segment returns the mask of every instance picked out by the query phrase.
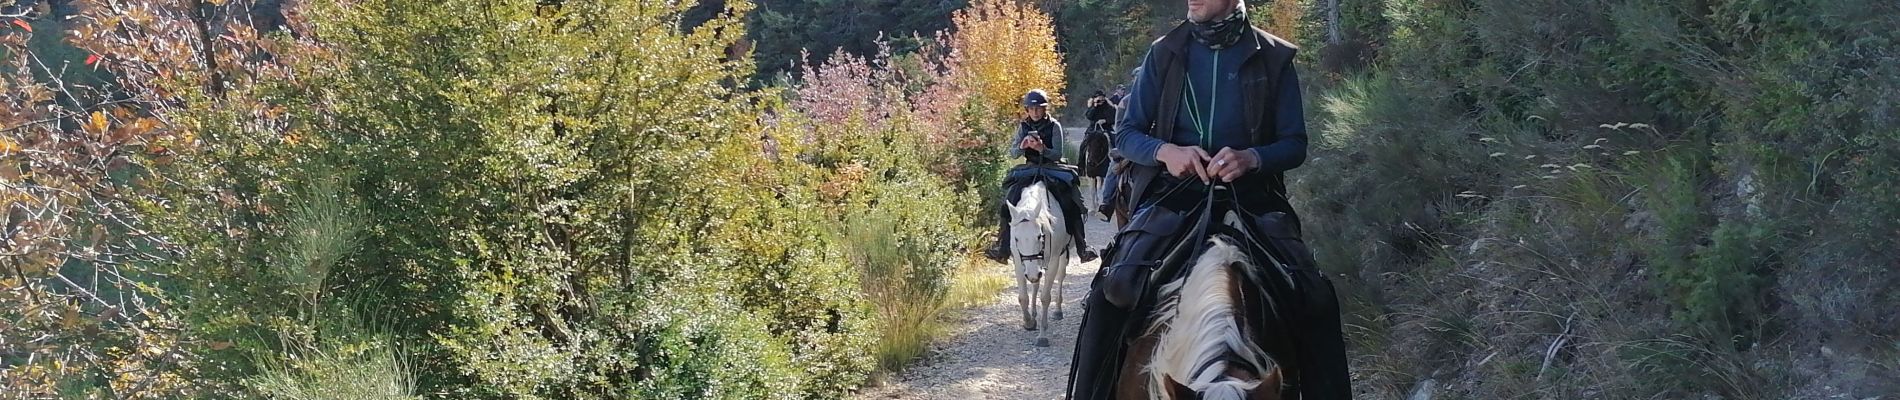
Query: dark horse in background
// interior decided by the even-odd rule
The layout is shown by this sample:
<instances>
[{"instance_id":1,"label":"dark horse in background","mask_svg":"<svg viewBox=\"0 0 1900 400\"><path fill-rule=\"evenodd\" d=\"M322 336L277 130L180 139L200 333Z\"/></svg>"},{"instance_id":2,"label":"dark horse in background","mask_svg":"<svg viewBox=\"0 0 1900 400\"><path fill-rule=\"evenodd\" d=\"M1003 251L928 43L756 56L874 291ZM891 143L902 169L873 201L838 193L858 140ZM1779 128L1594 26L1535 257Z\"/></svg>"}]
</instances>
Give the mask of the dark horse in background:
<instances>
[{"instance_id":1,"label":"dark horse in background","mask_svg":"<svg viewBox=\"0 0 1900 400\"><path fill-rule=\"evenodd\" d=\"M1092 199L1099 199L1103 184L1103 179L1111 165L1109 154L1111 146L1110 127L1100 123L1092 123L1086 130L1080 146L1081 160L1081 175L1090 182L1090 186L1095 193L1086 197Z\"/></svg>"}]
</instances>

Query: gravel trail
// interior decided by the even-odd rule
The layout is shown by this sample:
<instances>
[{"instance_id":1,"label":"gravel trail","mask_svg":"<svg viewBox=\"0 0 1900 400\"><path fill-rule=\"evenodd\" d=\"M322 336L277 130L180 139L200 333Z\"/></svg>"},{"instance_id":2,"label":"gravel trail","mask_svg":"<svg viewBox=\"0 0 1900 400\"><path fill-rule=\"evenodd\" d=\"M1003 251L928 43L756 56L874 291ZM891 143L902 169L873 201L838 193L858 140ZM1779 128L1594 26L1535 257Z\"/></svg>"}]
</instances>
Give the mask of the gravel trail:
<instances>
[{"instance_id":1,"label":"gravel trail","mask_svg":"<svg viewBox=\"0 0 1900 400\"><path fill-rule=\"evenodd\" d=\"M1077 328L1083 316L1082 302L1100 262L1079 263L1072 259L1063 290L1065 319L1051 322L1050 347L1033 347L1035 332L1022 330L1013 277L1010 287L996 295L993 302L967 311L958 316L943 340L936 344L930 353L894 378L857 395L858 399L932 399L955 400L1000 399L1060 399L1064 391ZM1114 232L1112 223L1101 221L1101 214L1089 214L1086 227L1090 245L1099 251ZM1080 142L1079 130L1071 128L1070 142ZM1084 184L1084 198L1095 194L1094 187ZM1001 273L1009 274L1012 268L998 263L995 268ZM1097 199L1088 198L1088 205L1092 210Z\"/></svg>"}]
</instances>

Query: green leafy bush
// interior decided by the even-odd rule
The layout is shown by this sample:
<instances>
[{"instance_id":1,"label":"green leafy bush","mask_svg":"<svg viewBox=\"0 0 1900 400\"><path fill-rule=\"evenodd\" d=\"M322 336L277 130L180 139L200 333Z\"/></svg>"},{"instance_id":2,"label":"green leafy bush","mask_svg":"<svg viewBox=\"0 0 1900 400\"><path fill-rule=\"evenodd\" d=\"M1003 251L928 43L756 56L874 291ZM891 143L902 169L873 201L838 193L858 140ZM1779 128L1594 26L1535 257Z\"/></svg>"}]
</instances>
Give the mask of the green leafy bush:
<instances>
[{"instance_id":1,"label":"green leafy bush","mask_svg":"<svg viewBox=\"0 0 1900 400\"><path fill-rule=\"evenodd\" d=\"M1290 187L1324 267L1346 274L1359 380L1377 395L1404 396L1423 377L1449 383L1457 397L1689 397L1764 398L1849 396L1890 391L1900 369L1878 367L1900 325L1867 312L1900 305L1878 286L1896 282L1891 251L1891 234L1900 203L1893 202L1892 100L1900 83L1891 77L1897 8L1880 2L1785 2L1738 0L1691 4L1645 1L1600 4L1559 1L1373 2L1341 7L1344 41L1325 37L1331 2L1309 2L1320 25L1302 54L1322 54L1308 78L1318 149ZM1360 70L1349 55L1371 56Z\"/></svg>"}]
</instances>

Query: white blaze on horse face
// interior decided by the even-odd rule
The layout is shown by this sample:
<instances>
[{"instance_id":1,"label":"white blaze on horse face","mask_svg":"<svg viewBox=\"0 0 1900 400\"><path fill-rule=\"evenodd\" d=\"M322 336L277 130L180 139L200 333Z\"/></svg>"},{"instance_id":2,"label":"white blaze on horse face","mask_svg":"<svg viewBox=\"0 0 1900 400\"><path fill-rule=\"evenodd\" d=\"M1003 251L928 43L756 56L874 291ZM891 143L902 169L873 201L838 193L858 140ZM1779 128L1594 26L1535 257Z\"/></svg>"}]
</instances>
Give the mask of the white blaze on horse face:
<instances>
[{"instance_id":1,"label":"white blaze on horse face","mask_svg":"<svg viewBox=\"0 0 1900 400\"><path fill-rule=\"evenodd\" d=\"M1018 273L1033 282L1039 279L1046 258L1042 258L1044 251L1044 236L1033 219L1018 219L1011 227L1011 250L1015 253L1012 257L1017 260Z\"/></svg>"},{"instance_id":2,"label":"white blaze on horse face","mask_svg":"<svg viewBox=\"0 0 1900 400\"><path fill-rule=\"evenodd\" d=\"M1046 237L1036 215L1037 207L1016 207L1013 211L1010 235L1012 256L1016 261L1017 273L1033 282L1039 281L1047 259L1045 253Z\"/></svg>"}]
</instances>

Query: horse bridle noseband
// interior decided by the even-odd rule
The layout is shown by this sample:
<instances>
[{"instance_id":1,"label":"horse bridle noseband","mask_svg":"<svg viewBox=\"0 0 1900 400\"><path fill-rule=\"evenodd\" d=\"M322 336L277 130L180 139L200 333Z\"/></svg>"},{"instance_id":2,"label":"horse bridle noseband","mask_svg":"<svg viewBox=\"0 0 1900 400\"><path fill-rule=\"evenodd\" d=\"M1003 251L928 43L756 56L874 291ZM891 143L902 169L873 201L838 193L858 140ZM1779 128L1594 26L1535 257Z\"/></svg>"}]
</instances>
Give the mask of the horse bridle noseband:
<instances>
[{"instance_id":1,"label":"horse bridle noseband","mask_svg":"<svg viewBox=\"0 0 1900 400\"><path fill-rule=\"evenodd\" d=\"M1203 371L1217 363L1225 362L1231 367L1238 367L1264 376L1267 373L1257 365L1249 361L1234 353L1229 352L1221 354L1221 356L1207 360L1193 370L1196 371Z\"/></svg>"},{"instance_id":2,"label":"horse bridle noseband","mask_svg":"<svg viewBox=\"0 0 1900 400\"><path fill-rule=\"evenodd\" d=\"M1020 260L1027 261L1043 260L1045 256L1043 252L1040 252L1033 254L1026 255L1016 251L1016 255ZM1039 233L1038 238L1039 243L1047 240L1047 236Z\"/></svg>"}]
</instances>

